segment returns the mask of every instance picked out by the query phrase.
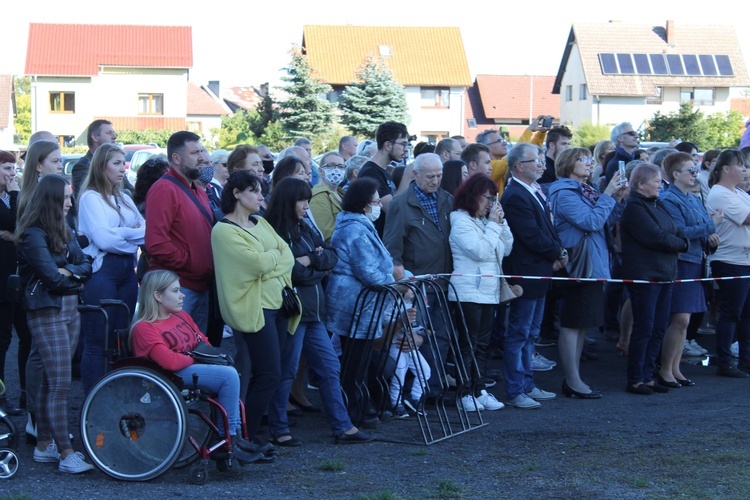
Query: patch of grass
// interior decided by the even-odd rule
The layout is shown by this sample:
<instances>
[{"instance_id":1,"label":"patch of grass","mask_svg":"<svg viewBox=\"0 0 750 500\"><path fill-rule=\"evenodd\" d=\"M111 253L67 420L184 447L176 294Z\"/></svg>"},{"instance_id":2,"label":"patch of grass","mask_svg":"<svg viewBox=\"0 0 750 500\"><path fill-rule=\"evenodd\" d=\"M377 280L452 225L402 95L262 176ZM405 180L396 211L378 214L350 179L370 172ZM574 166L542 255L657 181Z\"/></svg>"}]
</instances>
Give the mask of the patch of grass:
<instances>
[{"instance_id":1,"label":"patch of grass","mask_svg":"<svg viewBox=\"0 0 750 500\"><path fill-rule=\"evenodd\" d=\"M345 470L347 465L345 461L341 459L327 459L320 464L319 467L320 470L331 472L337 472Z\"/></svg>"},{"instance_id":2,"label":"patch of grass","mask_svg":"<svg viewBox=\"0 0 750 500\"><path fill-rule=\"evenodd\" d=\"M435 493L432 497L438 498L442 498L446 499L451 498L460 498L462 493L463 489L461 485L453 481L447 480L443 480L438 483Z\"/></svg>"},{"instance_id":3,"label":"patch of grass","mask_svg":"<svg viewBox=\"0 0 750 500\"><path fill-rule=\"evenodd\" d=\"M30 496L25 494L13 494L9 495L4 495L0 496L0 500L33 500L33 497Z\"/></svg>"},{"instance_id":4,"label":"patch of grass","mask_svg":"<svg viewBox=\"0 0 750 500\"><path fill-rule=\"evenodd\" d=\"M651 484L647 479L639 478L635 477L637 478L633 478L633 486L637 488L648 488L652 485Z\"/></svg>"},{"instance_id":5,"label":"patch of grass","mask_svg":"<svg viewBox=\"0 0 750 500\"><path fill-rule=\"evenodd\" d=\"M427 449L423 447L418 447L420 448L415 448L410 451L410 454L414 456L422 456L427 455Z\"/></svg>"},{"instance_id":6,"label":"patch of grass","mask_svg":"<svg viewBox=\"0 0 750 500\"><path fill-rule=\"evenodd\" d=\"M389 490L385 490L373 493L365 494L361 494L357 496L357 500L397 500L400 498L396 494Z\"/></svg>"}]
</instances>

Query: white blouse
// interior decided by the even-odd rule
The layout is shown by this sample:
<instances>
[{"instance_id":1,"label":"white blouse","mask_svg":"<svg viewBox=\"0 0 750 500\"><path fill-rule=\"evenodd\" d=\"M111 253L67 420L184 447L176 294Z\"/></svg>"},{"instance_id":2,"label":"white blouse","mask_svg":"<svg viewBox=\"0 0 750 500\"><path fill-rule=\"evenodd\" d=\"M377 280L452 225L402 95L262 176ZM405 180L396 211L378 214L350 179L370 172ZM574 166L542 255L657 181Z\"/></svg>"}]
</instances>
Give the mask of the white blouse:
<instances>
[{"instance_id":1,"label":"white blouse","mask_svg":"<svg viewBox=\"0 0 750 500\"><path fill-rule=\"evenodd\" d=\"M99 271L106 253L132 255L135 264L138 247L144 243L145 233L145 221L132 200L127 194L122 193L119 202L119 210L110 206L98 192L89 189L82 193L78 201L78 230L89 238L89 246L82 250L87 255L93 258L93 272ZM109 197L113 205L117 206L114 196Z\"/></svg>"}]
</instances>

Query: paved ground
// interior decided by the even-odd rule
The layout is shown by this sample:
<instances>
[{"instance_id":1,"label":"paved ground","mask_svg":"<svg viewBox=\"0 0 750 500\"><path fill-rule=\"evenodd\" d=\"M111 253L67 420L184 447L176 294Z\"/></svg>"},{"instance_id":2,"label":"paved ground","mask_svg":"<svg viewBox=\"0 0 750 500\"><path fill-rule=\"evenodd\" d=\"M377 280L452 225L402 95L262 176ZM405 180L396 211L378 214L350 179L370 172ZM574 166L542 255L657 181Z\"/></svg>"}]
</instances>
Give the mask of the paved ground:
<instances>
[{"instance_id":1,"label":"paved ground","mask_svg":"<svg viewBox=\"0 0 750 500\"><path fill-rule=\"evenodd\" d=\"M572 498L747 498L750 491L750 438L748 434L750 379L738 380L717 377L705 358L685 368L684 373L698 385L648 397L624 393L626 359L618 356L613 343L596 334L600 359L582 364L583 377L605 395L601 400L556 399L535 410L506 409L483 413L487 426L427 447L417 444L420 433L416 420L390 421L374 431L379 438L408 440L415 444L374 443L354 446L334 445L321 415L300 416L294 435L304 440L303 447L283 449L274 464L249 466L239 472L217 473L212 466L208 483L201 487L187 483L187 469L173 470L147 483L116 482L98 470L76 477L58 473L53 465L32 463L32 447L20 445L21 467L15 478L0 484L0 498L177 498L368 498L514 498L519 497ZM559 392L562 379L560 367L536 376L539 387ZM82 398L80 382L74 381L71 406L76 436ZM539 350L550 359L557 359L555 346ZM714 338L706 335L698 341L710 350ZM502 382L492 390L502 400ZM12 374L16 367L10 356L8 371ZM20 417L14 420L21 429L26 418ZM318 396L310 390L310 399L316 401ZM9 384L12 388L16 377L10 376Z\"/></svg>"}]
</instances>

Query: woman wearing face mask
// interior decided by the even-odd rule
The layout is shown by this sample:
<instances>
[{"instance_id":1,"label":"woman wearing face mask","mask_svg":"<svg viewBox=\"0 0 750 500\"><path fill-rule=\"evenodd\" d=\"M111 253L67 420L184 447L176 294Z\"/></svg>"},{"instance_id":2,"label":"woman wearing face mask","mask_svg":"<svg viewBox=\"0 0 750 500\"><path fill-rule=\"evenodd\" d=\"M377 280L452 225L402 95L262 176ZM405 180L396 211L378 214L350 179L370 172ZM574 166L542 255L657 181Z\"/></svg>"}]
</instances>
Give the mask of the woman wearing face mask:
<instances>
[{"instance_id":1,"label":"woman wearing face mask","mask_svg":"<svg viewBox=\"0 0 750 500\"><path fill-rule=\"evenodd\" d=\"M358 330L350 334L350 326L359 294L366 287L393 283L393 260L380 238L373 223L381 214L381 205L377 183L371 179L358 179L351 183L342 200L342 212L338 214L334 233L331 243L339 258L337 264L331 272L326 290L326 326L329 332L340 336L343 348L346 352L348 342L354 343L351 350L366 349L367 339L382 337L381 329L373 333L370 329L371 317L375 312L375 298L371 295L358 309ZM365 374L356 367L344 367L341 378L343 387L348 397L350 416L355 426L361 424L363 415L362 406L367 404L356 391ZM360 359L354 353L352 359Z\"/></svg>"},{"instance_id":2,"label":"woman wearing face mask","mask_svg":"<svg viewBox=\"0 0 750 500\"><path fill-rule=\"evenodd\" d=\"M345 193L339 186L345 177L346 168L344 160L337 152L330 152L322 158L320 167L321 177L321 182L312 188L312 198L310 202L310 209L318 226L321 231L326 242L330 243L337 215L342 211L341 202Z\"/></svg>"}]
</instances>

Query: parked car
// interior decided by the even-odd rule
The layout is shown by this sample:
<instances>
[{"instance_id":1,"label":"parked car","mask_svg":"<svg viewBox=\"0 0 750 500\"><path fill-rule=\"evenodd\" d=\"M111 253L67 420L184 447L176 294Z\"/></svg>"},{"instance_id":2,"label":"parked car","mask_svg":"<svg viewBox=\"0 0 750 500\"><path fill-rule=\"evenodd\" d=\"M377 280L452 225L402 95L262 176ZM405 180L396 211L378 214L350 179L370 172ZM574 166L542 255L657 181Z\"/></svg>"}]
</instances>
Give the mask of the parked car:
<instances>
[{"instance_id":1,"label":"parked car","mask_svg":"<svg viewBox=\"0 0 750 500\"><path fill-rule=\"evenodd\" d=\"M135 153L140 150L157 148L159 146L155 143L148 144L130 144L122 145L121 147L125 153L125 160L126 168L129 168L132 158Z\"/></svg>"},{"instance_id":2,"label":"parked car","mask_svg":"<svg viewBox=\"0 0 750 500\"><path fill-rule=\"evenodd\" d=\"M160 148L156 148L142 149L135 151L130 160L130 166L127 172L127 177L129 182L134 185L136 181L138 168L149 159L153 156L162 156L166 158L167 151L166 148Z\"/></svg>"},{"instance_id":3,"label":"parked car","mask_svg":"<svg viewBox=\"0 0 750 500\"><path fill-rule=\"evenodd\" d=\"M63 174L66 178L70 180L72 173L73 168L80 158L84 157L84 154L63 154L62 157L63 170Z\"/></svg>"}]
</instances>

